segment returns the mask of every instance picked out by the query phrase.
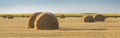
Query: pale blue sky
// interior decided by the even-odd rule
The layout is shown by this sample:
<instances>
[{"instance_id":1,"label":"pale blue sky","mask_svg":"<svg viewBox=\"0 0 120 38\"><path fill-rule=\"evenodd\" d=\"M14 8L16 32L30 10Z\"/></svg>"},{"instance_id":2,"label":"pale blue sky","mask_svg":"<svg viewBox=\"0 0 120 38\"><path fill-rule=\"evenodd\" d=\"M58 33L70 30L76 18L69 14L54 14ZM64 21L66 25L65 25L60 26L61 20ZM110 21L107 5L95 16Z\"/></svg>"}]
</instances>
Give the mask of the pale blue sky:
<instances>
[{"instance_id":1,"label":"pale blue sky","mask_svg":"<svg viewBox=\"0 0 120 38\"><path fill-rule=\"evenodd\" d=\"M8 14L13 13L28 13L41 12L45 12L60 13L120 13L120 0L0 0L0 13L4 13Z\"/></svg>"}]
</instances>

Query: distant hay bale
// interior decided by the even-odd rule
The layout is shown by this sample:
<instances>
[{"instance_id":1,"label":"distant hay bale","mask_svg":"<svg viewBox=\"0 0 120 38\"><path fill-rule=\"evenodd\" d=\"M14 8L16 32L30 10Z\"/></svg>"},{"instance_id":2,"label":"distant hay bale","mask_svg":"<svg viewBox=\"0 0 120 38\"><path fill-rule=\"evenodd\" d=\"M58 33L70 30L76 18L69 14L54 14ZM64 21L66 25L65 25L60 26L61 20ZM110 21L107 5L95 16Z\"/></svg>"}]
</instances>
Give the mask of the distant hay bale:
<instances>
[{"instance_id":1,"label":"distant hay bale","mask_svg":"<svg viewBox=\"0 0 120 38\"><path fill-rule=\"evenodd\" d=\"M100 14L98 14L94 16L95 21L105 21L106 17Z\"/></svg>"},{"instance_id":2,"label":"distant hay bale","mask_svg":"<svg viewBox=\"0 0 120 38\"><path fill-rule=\"evenodd\" d=\"M10 15L9 14L8 19L14 19L14 16Z\"/></svg>"},{"instance_id":3,"label":"distant hay bale","mask_svg":"<svg viewBox=\"0 0 120 38\"><path fill-rule=\"evenodd\" d=\"M117 16L114 16L114 18L117 18Z\"/></svg>"},{"instance_id":4,"label":"distant hay bale","mask_svg":"<svg viewBox=\"0 0 120 38\"><path fill-rule=\"evenodd\" d=\"M88 15L86 16L84 16L81 21L82 22L95 22L94 18L92 16Z\"/></svg>"},{"instance_id":5,"label":"distant hay bale","mask_svg":"<svg viewBox=\"0 0 120 38\"><path fill-rule=\"evenodd\" d=\"M7 15L3 15L2 18L7 18Z\"/></svg>"},{"instance_id":6,"label":"distant hay bale","mask_svg":"<svg viewBox=\"0 0 120 38\"><path fill-rule=\"evenodd\" d=\"M43 14L39 14L36 19L35 22L35 27L34 25L35 29L39 30L37 29L46 29L47 30L58 29L59 28L58 24L59 25L57 17L53 14L51 13L41 13Z\"/></svg>"},{"instance_id":7,"label":"distant hay bale","mask_svg":"<svg viewBox=\"0 0 120 38\"><path fill-rule=\"evenodd\" d=\"M65 16L64 15L60 15L60 18L65 18Z\"/></svg>"},{"instance_id":8,"label":"distant hay bale","mask_svg":"<svg viewBox=\"0 0 120 38\"><path fill-rule=\"evenodd\" d=\"M11 15L9 14L5 15L7 16Z\"/></svg>"},{"instance_id":9,"label":"distant hay bale","mask_svg":"<svg viewBox=\"0 0 120 38\"><path fill-rule=\"evenodd\" d=\"M28 16L30 15L26 16L28 18L31 16Z\"/></svg>"},{"instance_id":10,"label":"distant hay bale","mask_svg":"<svg viewBox=\"0 0 120 38\"><path fill-rule=\"evenodd\" d=\"M40 12L39 14L38 12L33 14L28 18L27 23L27 28L34 28L34 22L38 14L39 16Z\"/></svg>"},{"instance_id":11,"label":"distant hay bale","mask_svg":"<svg viewBox=\"0 0 120 38\"><path fill-rule=\"evenodd\" d=\"M22 17L25 17L23 14Z\"/></svg>"}]
</instances>

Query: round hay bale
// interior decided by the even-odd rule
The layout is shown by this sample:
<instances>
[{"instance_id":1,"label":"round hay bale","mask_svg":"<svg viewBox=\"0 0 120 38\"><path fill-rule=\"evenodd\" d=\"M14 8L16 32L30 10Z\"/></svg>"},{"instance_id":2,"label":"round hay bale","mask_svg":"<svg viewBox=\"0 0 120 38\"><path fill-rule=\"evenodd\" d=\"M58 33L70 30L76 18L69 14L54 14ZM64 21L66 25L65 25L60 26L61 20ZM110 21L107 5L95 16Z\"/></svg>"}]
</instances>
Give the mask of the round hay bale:
<instances>
[{"instance_id":1,"label":"round hay bale","mask_svg":"<svg viewBox=\"0 0 120 38\"><path fill-rule=\"evenodd\" d=\"M64 15L60 15L60 18L65 18L65 16Z\"/></svg>"},{"instance_id":2,"label":"round hay bale","mask_svg":"<svg viewBox=\"0 0 120 38\"><path fill-rule=\"evenodd\" d=\"M31 16L28 16L30 15L26 16L28 18Z\"/></svg>"},{"instance_id":3,"label":"round hay bale","mask_svg":"<svg viewBox=\"0 0 120 38\"><path fill-rule=\"evenodd\" d=\"M57 17L55 15L48 13L43 13L39 15L38 15L35 21L35 27L34 25L35 29L39 30L37 29L45 29L43 30L47 29L46 30L58 29L59 27L59 25Z\"/></svg>"},{"instance_id":4,"label":"round hay bale","mask_svg":"<svg viewBox=\"0 0 120 38\"><path fill-rule=\"evenodd\" d=\"M92 16L88 15L86 16L84 16L81 21L82 22L95 22L94 18Z\"/></svg>"},{"instance_id":5,"label":"round hay bale","mask_svg":"<svg viewBox=\"0 0 120 38\"><path fill-rule=\"evenodd\" d=\"M27 28L34 28L34 22L38 14L39 16L40 12L39 14L38 12L33 14L28 18L27 23Z\"/></svg>"},{"instance_id":6,"label":"round hay bale","mask_svg":"<svg viewBox=\"0 0 120 38\"><path fill-rule=\"evenodd\" d=\"M2 18L7 18L7 15L3 15Z\"/></svg>"},{"instance_id":7,"label":"round hay bale","mask_svg":"<svg viewBox=\"0 0 120 38\"><path fill-rule=\"evenodd\" d=\"M22 17L25 17L23 14Z\"/></svg>"},{"instance_id":8,"label":"round hay bale","mask_svg":"<svg viewBox=\"0 0 120 38\"><path fill-rule=\"evenodd\" d=\"M10 15L9 14L8 19L14 19L14 16Z\"/></svg>"},{"instance_id":9,"label":"round hay bale","mask_svg":"<svg viewBox=\"0 0 120 38\"><path fill-rule=\"evenodd\" d=\"M10 14L7 14L8 17Z\"/></svg>"},{"instance_id":10,"label":"round hay bale","mask_svg":"<svg viewBox=\"0 0 120 38\"><path fill-rule=\"evenodd\" d=\"M94 16L95 21L105 21L106 17L100 14L98 14Z\"/></svg>"},{"instance_id":11,"label":"round hay bale","mask_svg":"<svg viewBox=\"0 0 120 38\"><path fill-rule=\"evenodd\" d=\"M117 18L117 16L114 16L114 18Z\"/></svg>"}]
</instances>

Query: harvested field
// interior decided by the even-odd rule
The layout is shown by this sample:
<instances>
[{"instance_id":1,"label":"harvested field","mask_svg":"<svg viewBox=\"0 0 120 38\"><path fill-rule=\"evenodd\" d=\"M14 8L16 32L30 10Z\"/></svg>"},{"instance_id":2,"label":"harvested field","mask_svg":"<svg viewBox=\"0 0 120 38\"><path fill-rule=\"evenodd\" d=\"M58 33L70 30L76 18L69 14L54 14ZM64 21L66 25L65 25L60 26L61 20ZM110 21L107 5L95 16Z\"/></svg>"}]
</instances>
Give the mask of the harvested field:
<instances>
[{"instance_id":1,"label":"harvested field","mask_svg":"<svg viewBox=\"0 0 120 38\"><path fill-rule=\"evenodd\" d=\"M14 19L5 19L1 17L0 20L0 38L120 38L120 18L108 18L103 22L86 23L81 23L80 20L81 22L81 18L79 17L67 17L64 19L62 19L58 18L59 24L59 29L57 30L38 30L30 29L26 29L26 20L29 18L24 18L20 17L22 18L18 17L14 17Z\"/></svg>"}]
</instances>

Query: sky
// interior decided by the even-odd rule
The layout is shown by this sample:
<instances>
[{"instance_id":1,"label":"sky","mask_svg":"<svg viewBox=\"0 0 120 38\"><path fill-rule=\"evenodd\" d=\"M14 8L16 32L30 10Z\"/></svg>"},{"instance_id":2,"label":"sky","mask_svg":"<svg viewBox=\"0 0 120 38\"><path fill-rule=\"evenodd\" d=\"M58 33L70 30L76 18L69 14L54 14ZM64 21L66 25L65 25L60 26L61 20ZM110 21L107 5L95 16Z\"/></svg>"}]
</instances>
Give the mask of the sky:
<instances>
[{"instance_id":1,"label":"sky","mask_svg":"<svg viewBox=\"0 0 120 38\"><path fill-rule=\"evenodd\" d=\"M14 14L12 13L19 14L29 13L32 14L30 13L41 12L49 12L63 14L67 14L65 13L69 14L73 14L88 13L102 13L100 14L109 13L116 13L116 14L120 13L120 0L0 0L0 14L12 14L10 13Z\"/></svg>"}]
</instances>

